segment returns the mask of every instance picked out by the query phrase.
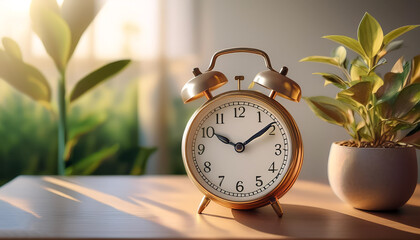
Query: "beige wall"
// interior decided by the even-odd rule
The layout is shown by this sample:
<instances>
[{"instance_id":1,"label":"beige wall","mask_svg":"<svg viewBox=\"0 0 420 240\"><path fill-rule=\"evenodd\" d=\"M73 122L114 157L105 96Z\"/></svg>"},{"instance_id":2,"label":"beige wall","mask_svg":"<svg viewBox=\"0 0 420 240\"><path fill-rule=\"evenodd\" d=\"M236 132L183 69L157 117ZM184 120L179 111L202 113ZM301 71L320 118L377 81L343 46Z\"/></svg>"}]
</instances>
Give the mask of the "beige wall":
<instances>
[{"instance_id":1,"label":"beige wall","mask_svg":"<svg viewBox=\"0 0 420 240\"><path fill-rule=\"evenodd\" d=\"M314 63L298 63L299 59L311 55L327 55L338 45L320 37L332 34L346 35L356 38L358 24L363 15L367 11L381 23L385 33L399 26L411 24L420 24L420 1L416 0L395 1L391 0L355 0L351 1L321 0L314 1L304 0L283 0L279 1L255 0L202 0L190 2L195 4L193 37L196 44L194 48L198 55L197 62L191 64L187 71L198 65L202 70L207 66L212 54L220 49L238 46L243 46L259 48L267 52L271 58L273 66L277 69L284 65L289 67L289 76L301 85L304 96L323 95L335 96L337 90L331 86L323 88L323 82L320 77L310 74L319 71L334 71L332 67ZM315 117L304 102L294 103L278 98L292 114L300 127L303 138L305 150L304 164L300 178L323 182L327 182L327 158L331 142L348 138L343 129L326 123ZM259 57L246 55L221 57L216 65L216 69L221 70L231 79L236 75L244 75L248 83L252 80L256 73L264 69L263 61ZM382 69L389 70L398 57L403 55L407 60L420 53L420 28L403 36L405 47L397 52L389 55L388 64ZM236 88L233 79L222 91Z\"/></svg>"}]
</instances>

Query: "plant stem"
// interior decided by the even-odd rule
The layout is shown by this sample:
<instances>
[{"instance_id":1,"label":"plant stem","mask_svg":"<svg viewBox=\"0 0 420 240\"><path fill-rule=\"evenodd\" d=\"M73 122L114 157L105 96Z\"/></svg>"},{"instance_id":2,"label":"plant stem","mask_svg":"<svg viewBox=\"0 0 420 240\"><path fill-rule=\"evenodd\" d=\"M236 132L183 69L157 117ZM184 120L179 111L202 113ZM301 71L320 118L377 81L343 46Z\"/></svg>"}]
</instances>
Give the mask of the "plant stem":
<instances>
[{"instance_id":1,"label":"plant stem","mask_svg":"<svg viewBox=\"0 0 420 240\"><path fill-rule=\"evenodd\" d=\"M350 88L350 84L348 84L349 83L352 81L351 77L348 71L344 67L340 67L340 69L341 69L343 73L346 77L348 81L348 82L347 84Z\"/></svg>"},{"instance_id":2,"label":"plant stem","mask_svg":"<svg viewBox=\"0 0 420 240\"><path fill-rule=\"evenodd\" d=\"M66 115L66 100L65 95L66 89L65 82L66 84L65 77L65 71L61 71L61 76L58 82L58 110L59 114L58 123L58 157L57 159L58 175L64 175L65 170L64 159L64 154L67 140Z\"/></svg>"}]
</instances>

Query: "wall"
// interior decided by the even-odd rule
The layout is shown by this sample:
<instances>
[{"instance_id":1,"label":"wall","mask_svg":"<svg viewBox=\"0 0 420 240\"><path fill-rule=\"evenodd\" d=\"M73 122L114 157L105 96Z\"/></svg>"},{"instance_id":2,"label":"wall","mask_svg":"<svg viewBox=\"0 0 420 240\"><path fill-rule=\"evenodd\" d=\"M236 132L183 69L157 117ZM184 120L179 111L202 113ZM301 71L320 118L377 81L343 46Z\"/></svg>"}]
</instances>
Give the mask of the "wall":
<instances>
[{"instance_id":1,"label":"wall","mask_svg":"<svg viewBox=\"0 0 420 240\"><path fill-rule=\"evenodd\" d=\"M202 69L206 68L213 53L221 49L239 46L259 48L267 52L271 58L273 66L277 69L284 65L290 68L288 76L301 84L303 96L325 95L334 96L337 92L332 86L323 87L323 80L318 76L311 75L315 72L321 72L334 71L334 68L314 63L298 63L299 59L311 55L327 55L338 45L320 37L327 35L345 35L357 38L357 27L366 10L379 21L385 33L403 25L420 24L420 16L417 12L420 8L420 1L412 0L395 1L391 0L355 0L351 1L319 0L315 1L303 0L262 1L250 0L202 0L192 2L195 6L195 21L193 37L197 44L198 62L188 64L186 72L197 66ZM330 144L335 141L349 139L343 129L326 123L315 117L304 102L294 103L277 97L278 101L286 107L295 118L303 136L305 155L303 169L299 178L322 182L327 182L327 161ZM234 75L245 75L246 85L251 82L256 73L264 69L263 61L259 57L250 55L220 57L215 68L225 73L231 82L218 92L236 89L236 84L233 80ZM388 54L388 64L382 69L385 71L390 69L399 56L403 55L407 60L420 53L420 28L401 37L405 42L405 46L395 53Z\"/></svg>"}]
</instances>

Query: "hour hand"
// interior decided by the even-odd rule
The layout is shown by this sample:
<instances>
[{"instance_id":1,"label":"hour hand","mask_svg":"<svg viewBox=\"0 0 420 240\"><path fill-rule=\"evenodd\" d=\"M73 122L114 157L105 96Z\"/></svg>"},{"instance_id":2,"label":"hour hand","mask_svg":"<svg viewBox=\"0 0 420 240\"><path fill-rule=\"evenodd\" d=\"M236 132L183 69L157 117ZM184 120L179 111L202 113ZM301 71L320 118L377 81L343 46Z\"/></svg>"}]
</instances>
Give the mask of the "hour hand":
<instances>
[{"instance_id":1,"label":"hour hand","mask_svg":"<svg viewBox=\"0 0 420 240\"><path fill-rule=\"evenodd\" d=\"M222 142L226 144L229 144L235 146L235 144L231 142L228 138L219 134L215 133L216 137Z\"/></svg>"},{"instance_id":2,"label":"hour hand","mask_svg":"<svg viewBox=\"0 0 420 240\"><path fill-rule=\"evenodd\" d=\"M245 145L252 141L253 140L259 137L269 130L274 123L275 125L275 122L272 122L270 123L258 132L252 136L247 140L243 143Z\"/></svg>"}]
</instances>

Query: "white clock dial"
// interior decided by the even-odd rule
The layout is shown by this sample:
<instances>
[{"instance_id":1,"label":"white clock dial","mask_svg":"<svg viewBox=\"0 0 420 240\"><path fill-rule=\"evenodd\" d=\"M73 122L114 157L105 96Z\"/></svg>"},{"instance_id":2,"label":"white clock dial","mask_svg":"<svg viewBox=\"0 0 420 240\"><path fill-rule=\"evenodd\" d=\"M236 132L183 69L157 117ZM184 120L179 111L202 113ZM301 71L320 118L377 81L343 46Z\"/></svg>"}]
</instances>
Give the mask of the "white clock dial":
<instances>
[{"instance_id":1,"label":"white clock dial","mask_svg":"<svg viewBox=\"0 0 420 240\"><path fill-rule=\"evenodd\" d=\"M188 146L191 153L191 172L202 186L214 195L230 201L243 202L255 200L265 196L278 186L287 172L292 158L290 149L292 149L289 132L282 116L261 101L244 97L226 97L215 100L204 108L196 117L191 127L191 134Z\"/></svg>"}]
</instances>

